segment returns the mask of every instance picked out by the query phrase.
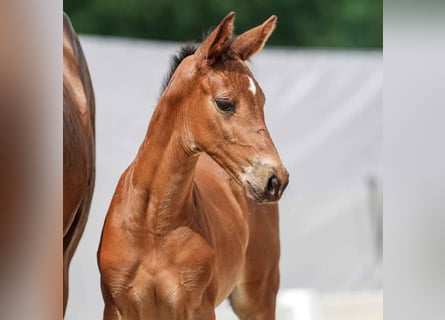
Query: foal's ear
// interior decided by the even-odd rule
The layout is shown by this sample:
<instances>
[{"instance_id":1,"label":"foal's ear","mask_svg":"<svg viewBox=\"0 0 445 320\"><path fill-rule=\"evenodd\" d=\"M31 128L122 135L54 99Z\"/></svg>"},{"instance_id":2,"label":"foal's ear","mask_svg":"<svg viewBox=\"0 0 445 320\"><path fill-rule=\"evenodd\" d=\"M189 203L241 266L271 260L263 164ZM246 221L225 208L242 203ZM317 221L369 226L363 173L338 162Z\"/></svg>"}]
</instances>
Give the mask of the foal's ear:
<instances>
[{"instance_id":1,"label":"foal's ear","mask_svg":"<svg viewBox=\"0 0 445 320\"><path fill-rule=\"evenodd\" d=\"M247 60L263 48L264 45L272 33L276 26L277 16L273 15L262 24L254 28L249 30L237 37L234 41L231 46L231 50L237 54L243 61Z\"/></svg>"},{"instance_id":2,"label":"foal's ear","mask_svg":"<svg viewBox=\"0 0 445 320\"><path fill-rule=\"evenodd\" d=\"M235 12L230 12L211 33L210 33L197 50L195 54L198 60L198 61L202 61L207 60L210 64L214 62L215 58L222 53L233 34Z\"/></svg>"}]
</instances>

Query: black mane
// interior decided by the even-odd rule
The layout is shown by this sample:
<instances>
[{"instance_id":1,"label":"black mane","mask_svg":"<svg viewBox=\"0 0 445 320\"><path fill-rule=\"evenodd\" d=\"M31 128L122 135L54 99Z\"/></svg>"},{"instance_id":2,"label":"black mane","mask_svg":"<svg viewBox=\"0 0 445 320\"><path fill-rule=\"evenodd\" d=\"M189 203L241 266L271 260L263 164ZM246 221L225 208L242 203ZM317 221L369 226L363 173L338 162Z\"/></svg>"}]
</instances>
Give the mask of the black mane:
<instances>
[{"instance_id":1,"label":"black mane","mask_svg":"<svg viewBox=\"0 0 445 320\"><path fill-rule=\"evenodd\" d=\"M181 46L178 52L170 58L170 67L168 72L163 80L160 93L162 95L169 83L174 73L181 62L187 57L194 54L199 47L201 43L193 42L187 42ZM233 58L230 52L229 48L233 41L233 37L227 42L220 59ZM203 33L203 42L211 33L214 28L210 28L207 32Z\"/></svg>"},{"instance_id":2,"label":"black mane","mask_svg":"<svg viewBox=\"0 0 445 320\"><path fill-rule=\"evenodd\" d=\"M162 94L168 85L174 73L181 62L187 57L194 54L199 46L199 44L191 42L183 45L177 53L171 57L170 62L170 68L168 72L163 81L161 88L161 94Z\"/></svg>"}]
</instances>

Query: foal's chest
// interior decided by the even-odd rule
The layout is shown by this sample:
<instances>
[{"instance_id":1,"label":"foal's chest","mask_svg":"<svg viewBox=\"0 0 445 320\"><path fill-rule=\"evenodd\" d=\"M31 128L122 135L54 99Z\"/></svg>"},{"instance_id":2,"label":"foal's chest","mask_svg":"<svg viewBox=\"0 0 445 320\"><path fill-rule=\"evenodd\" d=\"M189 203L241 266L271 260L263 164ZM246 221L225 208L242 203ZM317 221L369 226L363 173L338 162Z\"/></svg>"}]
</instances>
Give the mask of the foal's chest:
<instances>
[{"instance_id":1,"label":"foal's chest","mask_svg":"<svg viewBox=\"0 0 445 320\"><path fill-rule=\"evenodd\" d=\"M175 306L185 305L198 307L201 303L205 294L212 294L213 289L211 281L214 270L214 252L203 239L188 228L182 227L174 231L169 237L159 245L141 250L141 256L132 276L128 280L128 299L139 306L143 301L143 308L148 308L146 312L153 312L153 308L158 308L158 311L175 309Z\"/></svg>"}]
</instances>

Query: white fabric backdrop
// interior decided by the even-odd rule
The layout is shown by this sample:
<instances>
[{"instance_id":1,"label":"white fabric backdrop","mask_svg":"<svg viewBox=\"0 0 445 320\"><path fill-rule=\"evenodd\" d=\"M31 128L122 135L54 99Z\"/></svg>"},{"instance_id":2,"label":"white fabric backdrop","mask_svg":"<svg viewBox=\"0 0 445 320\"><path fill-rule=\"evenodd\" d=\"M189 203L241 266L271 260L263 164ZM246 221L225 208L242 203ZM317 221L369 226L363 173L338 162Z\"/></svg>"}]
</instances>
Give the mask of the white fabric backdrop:
<instances>
[{"instance_id":1,"label":"white fabric backdrop","mask_svg":"<svg viewBox=\"0 0 445 320\"><path fill-rule=\"evenodd\" d=\"M343 51L272 49L266 49L252 59L251 69L266 95L266 122L284 162L291 174L290 184L281 202L280 222L282 247L281 270L281 288L313 288L321 292L379 289L382 285L380 239L381 204L380 189L382 170L382 55L380 51ZM178 44L82 36L81 40L88 62L96 95L97 164L96 187L87 227L71 265L69 300L66 319L100 319L103 310L96 256L103 221L119 176L134 157L143 138L158 96L161 82L168 68L169 57L177 50Z\"/></svg>"}]
</instances>

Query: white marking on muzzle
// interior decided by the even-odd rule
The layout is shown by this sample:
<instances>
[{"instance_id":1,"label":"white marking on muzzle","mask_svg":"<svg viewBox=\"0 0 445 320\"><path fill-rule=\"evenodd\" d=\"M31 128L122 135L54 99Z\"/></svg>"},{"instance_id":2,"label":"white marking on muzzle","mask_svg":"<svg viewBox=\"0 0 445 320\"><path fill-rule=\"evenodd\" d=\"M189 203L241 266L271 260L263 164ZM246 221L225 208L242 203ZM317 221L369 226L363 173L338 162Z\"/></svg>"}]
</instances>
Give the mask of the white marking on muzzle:
<instances>
[{"instance_id":1,"label":"white marking on muzzle","mask_svg":"<svg viewBox=\"0 0 445 320\"><path fill-rule=\"evenodd\" d=\"M256 86L252 78L250 77L248 77L249 83L249 91L251 91L255 97L256 91Z\"/></svg>"},{"instance_id":2,"label":"white marking on muzzle","mask_svg":"<svg viewBox=\"0 0 445 320\"><path fill-rule=\"evenodd\" d=\"M264 175L271 172L277 165L276 161L266 156L259 156L254 158L251 165L243 168L243 172L239 176L239 178L245 188L248 184L252 187L257 187L264 182L258 178L258 174ZM248 191L247 196L253 200L256 200Z\"/></svg>"},{"instance_id":3,"label":"white marking on muzzle","mask_svg":"<svg viewBox=\"0 0 445 320\"><path fill-rule=\"evenodd\" d=\"M252 177L258 169L269 169L278 167L276 161L270 158L266 157L256 157L253 161L252 165L243 168L243 172L239 176L240 182L244 183Z\"/></svg>"}]
</instances>

